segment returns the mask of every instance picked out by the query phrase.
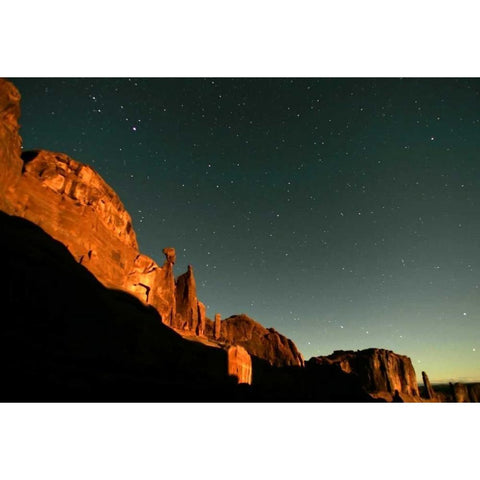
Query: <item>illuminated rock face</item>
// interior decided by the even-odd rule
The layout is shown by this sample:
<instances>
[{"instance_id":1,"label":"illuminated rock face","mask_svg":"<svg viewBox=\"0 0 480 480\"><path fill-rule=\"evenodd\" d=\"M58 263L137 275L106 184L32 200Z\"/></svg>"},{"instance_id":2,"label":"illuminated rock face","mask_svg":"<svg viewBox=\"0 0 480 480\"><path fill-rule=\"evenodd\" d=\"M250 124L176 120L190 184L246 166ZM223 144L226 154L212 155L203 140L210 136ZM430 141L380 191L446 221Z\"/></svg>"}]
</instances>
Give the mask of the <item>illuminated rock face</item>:
<instances>
[{"instance_id":1,"label":"illuminated rock face","mask_svg":"<svg viewBox=\"0 0 480 480\"><path fill-rule=\"evenodd\" d=\"M285 366L304 366L304 361L302 355L297 349L294 343L289 339L277 332L272 328L267 329L247 316L242 314L229 317L221 322L221 331L220 340L233 344L239 345L245 348L249 354L267 361L270 365L282 367Z\"/></svg>"},{"instance_id":2,"label":"illuminated rock face","mask_svg":"<svg viewBox=\"0 0 480 480\"><path fill-rule=\"evenodd\" d=\"M247 351L243 347L239 346L231 346L228 350L228 375L237 377L239 383L252 384L252 363L251 358Z\"/></svg>"},{"instance_id":3,"label":"illuminated rock face","mask_svg":"<svg viewBox=\"0 0 480 480\"><path fill-rule=\"evenodd\" d=\"M24 152L21 173L14 186L5 191L3 210L10 214L22 217L38 225L51 236L65 245L77 261L90 270L102 284L109 288L125 290L158 310L164 323L170 324L175 312L175 301L173 265L168 259L174 258L174 252L168 251L166 263L161 267L148 257L140 254L130 216L116 194L93 169L76 161L65 154L42 151Z\"/></svg>"},{"instance_id":4,"label":"illuminated rock face","mask_svg":"<svg viewBox=\"0 0 480 480\"><path fill-rule=\"evenodd\" d=\"M21 139L19 135L20 95L17 89L9 82L0 79L0 209L9 214L25 218L39 226L52 237L65 245L76 260L90 271L104 286L129 292L146 304L153 306L160 314L163 322L169 326L230 344L241 344L248 352L277 366L294 365L303 365L303 358L292 342L272 329L267 329L245 316L233 317L222 322L219 315L212 330L206 318L205 306L197 299L195 280L192 267L175 281L173 270L176 258L174 247L164 247L165 262L161 267L152 259L140 253L130 216L116 193L92 168L77 161L62 153L56 153L43 150L21 153Z\"/></svg>"},{"instance_id":5,"label":"illuminated rock face","mask_svg":"<svg viewBox=\"0 0 480 480\"><path fill-rule=\"evenodd\" d=\"M179 329L196 333L198 329L199 317L198 302L196 294L196 284L193 272L193 267L189 264L187 272L179 276L176 281L176 312L175 327Z\"/></svg>"},{"instance_id":6,"label":"illuminated rock face","mask_svg":"<svg viewBox=\"0 0 480 480\"><path fill-rule=\"evenodd\" d=\"M202 337L206 336L206 308L204 304L202 302L198 301L198 315L199 321L197 329L197 335Z\"/></svg>"},{"instance_id":7,"label":"illuminated rock face","mask_svg":"<svg viewBox=\"0 0 480 480\"><path fill-rule=\"evenodd\" d=\"M20 94L16 88L8 81L0 79L0 180L0 209L5 210L8 206L5 201L5 195L9 188L13 188L20 177L23 163L20 157L21 149L21 138L18 133L19 127L18 120L20 113Z\"/></svg>"},{"instance_id":8,"label":"illuminated rock face","mask_svg":"<svg viewBox=\"0 0 480 480\"><path fill-rule=\"evenodd\" d=\"M164 323L171 324L175 317L175 284L173 270L175 252L173 248L164 249L166 260L163 266L159 266L151 259L138 251L138 245L130 216L115 192L92 168L74 160L64 154L41 150L21 153L21 139L18 133L18 126L20 94L9 81L0 80L0 209L8 214L22 217L36 224L53 237L64 244L76 260L90 270L104 286L129 292L147 304L154 306L160 314Z\"/></svg>"},{"instance_id":9,"label":"illuminated rock face","mask_svg":"<svg viewBox=\"0 0 480 480\"><path fill-rule=\"evenodd\" d=\"M321 357L314 357L308 361L313 364L322 365L328 365L337 364L345 373L352 373L356 375L367 392L373 394L378 394L385 393L391 396L395 395L395 391L410 397L419 397L418 387L415 372L410 358L406 356L397 354L391 351L382 349L372 348L359 351L335 351L332 355Z\"/></svg>"},{"instance_id":10,"label":"illuminated rock face","mask_svg":"<svg viewBox=\"0 0 480 480\"><path fill-rule=\"evenodd\" d=\"M221 338L221 315L218 313L215 314L214 327L214 338L217 340Z\"/></svg>"}]
</instances>

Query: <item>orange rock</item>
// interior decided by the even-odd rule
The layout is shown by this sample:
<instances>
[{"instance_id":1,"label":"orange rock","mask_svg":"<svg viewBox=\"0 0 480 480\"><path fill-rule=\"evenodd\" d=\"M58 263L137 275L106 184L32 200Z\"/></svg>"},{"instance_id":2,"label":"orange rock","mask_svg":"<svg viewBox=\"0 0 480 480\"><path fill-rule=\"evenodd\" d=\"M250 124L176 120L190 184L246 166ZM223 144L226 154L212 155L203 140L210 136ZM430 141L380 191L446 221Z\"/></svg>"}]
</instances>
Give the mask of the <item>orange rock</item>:
<instances>
[{"instance_id":1,"label":"orange rock","mask_svg":"<svg viewBox=\"0 0 480 480\"><path fill-rule=\"evenodd\" d=\"M229 343L243 346L248 353L266 361L275 366L303 366L304 362L303 357L295 345L294 342L277 332L272 328L266 328L246 315L242 314L229 317L221 322L221 332L220 339Z\"/></svg>"},{"instance_id":2,"label":"orange rock","mask_svg":"<svg viewBox=\"0 0 480 480\"><path fill-rule=\"evenodd\" d=\"M237 345L233 345L228 350L228 373L229 375L237 377L239 383L252 384L252 363L251 358L247 351L242 347Z\"/></svg>"},{"instance_id":3,"label":"orange rock","mask_svg":"<svg viewBox=\"0 0 480 480\"><path fill-rule=\"evenodd\" d=\"M223 322L217 315L213 330L205 315L205 306L197 300L196 285L192 267L175 281L173 270L176 258L175 251L172 247L164 247L165 261L161 267L154 260L140 253L130 216L116 193L92 168L77 161L64 154L41 150L21 153L21 139L19 135L20 94L12 84L6 81L0 81L0 209L11 215L22 217L36 224L55 239L63 243L77 261L83 265L106 287L129 292L146 304L153 306L160 314L163 322L172 327L199 335L207 334L230 343L243 345L250 353L268 361L273 365L303 365L303 359L292 342L271 329L266 329L249 318L249 338L233 318Z\"/></svg>"},{"instance_id":4,"label":"orange rock","mask_svg":"<svg viewBox=\"0 0 480 480\"><path fill-rule=\"evenodd\" d=\"M197 330L197 332L196 332L198 336L205 336L206 334L206 308L204 304L202 302L198 301L198 314L199 320Z\"/></svg>"},{"instance_id":5,"label":"orange rock","mask_svg":"<svg viewBox=\"0 0 480 480\"><path fill-rule=\"evenodd\" d=\"M18 132L19 128L18 120L20 115L20 94L13 84L3 79L0 79L0 159L1 163L0 168L0 208L5 211L8 207L5 201L5 194L8 189L13 188L20 177L23 163L20 157L22 140Z\"/></svg>"},{"instance_id":6,"label":"orange rock","mask_svg":"<svg viewBox=\"0 0 480 480\"><path fill-rule=\"evenodd\" d=\"M198 302L196 294L196 284L193 272L193 267L189 264L187 272L179 276L175 282L176 290L176 313L175 328L196 332L199 323Z\"/></svg>"},{"instance_id":7,"label":"orange rock","mask_svg":"<svg viewBox=\"0 0 480 480\"><path fill-rule=\"evenodd\" d=\"M218 313L215 314L214 331L214 337L216 340L220 339L221 335L221 315Z\"/></svg>"},{"instance_id":8,"label":"orange rock","mask_svg":"<svg viewBox=\"0 0 480 480\"><path fill-rule=\"evenodd\" d=\"M367 392L378 395L387 394L388 399L392 400L396 391L401 395L405 395L412 398L419 398L419 394L415 371L410 358L385 349L371 348L366 350L352 351L336 351L328 356L310 358L309 363L320 365L324 364L331 365L337 364L344 372L356 375Z\"/></svg>"},{"instance_id":9,"label":"orange rock","mask_svg":"<svg viewBox=\"0 0 480 480\"><path fill-rule=\"evenodd\" d=\"M171 247L167 247L163 249L163 253L165 254L167 262L172 263L170 264L175 264L176 258L176 256L175 249Z\"/></svg>"},{"instance_id":10,"label":"orange rock","mask_svg":"<svg viewBox=\"0 0 480 480\"><path fill-rule=\"evenodd\" d=\"M175 314L175 288L172 259L175 255L173 249L168 249L166 263L161 267L148 257L140 254L131 218L117 195L93 169L74 160L64 154L42 151L24 152L21 173L15 184L4 192L2 210L9 214L22 217L38 225L54 238L66 246L77 261L90 270L102 284L109 288L124 290L134 295L145 303L154 306L159 312L164 322L170 324Z\"/></svg>"}]
</instances>

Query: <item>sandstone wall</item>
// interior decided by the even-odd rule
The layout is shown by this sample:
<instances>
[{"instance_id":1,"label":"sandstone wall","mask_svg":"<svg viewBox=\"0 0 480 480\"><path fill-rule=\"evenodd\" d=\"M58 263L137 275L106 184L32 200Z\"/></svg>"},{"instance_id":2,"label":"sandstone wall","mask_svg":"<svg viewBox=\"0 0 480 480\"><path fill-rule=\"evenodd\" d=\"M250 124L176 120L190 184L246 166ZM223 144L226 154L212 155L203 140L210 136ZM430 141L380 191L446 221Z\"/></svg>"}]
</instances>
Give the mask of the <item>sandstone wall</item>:
<instances>
[{"instance_id":1,"label":"sandstone wall","mask_svg":"<svg viewBox=\"0 0 480 480\"><path fill-rule=\"evenodd\" d=\"M165 323L170 323L174 315L175 305L173 266L168 260L161 267L148 257L140 254L130 216L116 194L93 169L74 160L66 155L41 150L37 152L26 152L21 175L15 185L5 192L3 210L10 214L24 218L36 224L67 247L76 260L90 270L106 287L128 291L147 304L154 306L160 313Z\"/></svg>"},{"instance_id":2,"label":"sandstone wall","mask_svg":"<svg viewBox=\"0 0 480 480\"><path fill-rule=\"evenodd\" d=\"M163 266L159 266L150 258L140 253L130 216L116 193L93 169L63 154L42 150L21 153L21 139L18 133L20 109L20 93L9 81L0 80L0 209L8 214L22 217L36 224L53 237L64 244L77 261L90 270L105 287L127 291L158 310L164 322L171 324L175 316L175 284L173 272L174 254L170 249L164 252L167 258Z\"/></svg>"},{"instance_id":3,"label":"sandstone wall","mask_svg":"<svg viewBox=\"0 0 480 480\"><path fill-rule=\"evenodd\" d=\"M337 351L328 356L322 357L314 357L308 361L319 365L324 364L330 365L337 364L345 373L352 373L356 375L368 393L374 394L384 392L393 396L396 390L399 394L404 394L411 397L419 397L418 386L414 369L410 358L406 356L397 354L391 351L383 349L374 348L358 351Z\"/></svg>"},{"instance_id":4,"label":"sandstone wall","mask_svg":"<svg viewBox=\"0 0 480 480\"><path fill-rule=\"evenodd\" d=\"M19 134L19 125L18 121L20 114L20 94L14 85L4 79L0 79L0 208L5 211L8 207L5 201L5 192L14 187L21 174L23 163L20 157L22 140Z\"/></svg>"},{"instance_id":5,"label":"sandstone wall","mask_svg":"<svg viewBox=\"0 0 480 480\"><path fill-rule=\"evenodd\" d=\"M243 347L239 346L232 346L227 350L228 356L228 373L229 375L237 377L239 383L252 384L252 363L251 358L247 351Z\"/></svg>"},{"instance_id":6,"label":"sandstone wall","mask_svg":"<svg viewBox=\"0 0 480 480\"><path fill-rule=\"evenodd\" d=\"M206 335L224 344L241 345L250 353L276 366L303 365L303 358L292 341L272 329L267 329L245 316L234 316L222 322L218 315L213 330L206 317L205 306L197 300L196 285L192 267L175 281L174 273L175 251L171 246L162 250L166 258L162 267L152 259L140 253L130 216L114 190L92 168L77 161L64 154L44 150L21 152L21 139L19 135L20 95L17 89L9 82L0 79L0 209L9 214L25 218L39 226L52 237L65 245L78 263L83 264L105 287L127 291L145 303L154 307L160 314L163 322L170 326L201 336Z\"/></svg>"}]
</instances>

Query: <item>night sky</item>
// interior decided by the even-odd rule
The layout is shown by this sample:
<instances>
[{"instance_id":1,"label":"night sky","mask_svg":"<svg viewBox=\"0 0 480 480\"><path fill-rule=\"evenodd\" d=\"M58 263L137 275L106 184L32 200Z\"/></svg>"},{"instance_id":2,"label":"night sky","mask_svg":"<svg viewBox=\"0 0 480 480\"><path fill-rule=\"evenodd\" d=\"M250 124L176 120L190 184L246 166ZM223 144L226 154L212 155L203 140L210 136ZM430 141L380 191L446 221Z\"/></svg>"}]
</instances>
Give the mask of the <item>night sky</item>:
<instances>
[{"instance_id":1,"label":"night sky","mask_svg":"<svg viewBox=\"0 0 480 480\"><path fill-rule=\"evenodd\" d=\"M43 148L64 153L95 168L116 191L132 217L141 251L163 264L162 248L173 245L177 252L176 276L184 272L190 263L194 267L198 296L208 307L207 316L244 313L292 339L306 358L340 349L386 348L411 357L418 376L424 369L433 381L480 381L480 161L480 79L263 78L126 79L26 78L12 79L22 94L21 132L25 149Z\"/></svg>"}]
</instances>

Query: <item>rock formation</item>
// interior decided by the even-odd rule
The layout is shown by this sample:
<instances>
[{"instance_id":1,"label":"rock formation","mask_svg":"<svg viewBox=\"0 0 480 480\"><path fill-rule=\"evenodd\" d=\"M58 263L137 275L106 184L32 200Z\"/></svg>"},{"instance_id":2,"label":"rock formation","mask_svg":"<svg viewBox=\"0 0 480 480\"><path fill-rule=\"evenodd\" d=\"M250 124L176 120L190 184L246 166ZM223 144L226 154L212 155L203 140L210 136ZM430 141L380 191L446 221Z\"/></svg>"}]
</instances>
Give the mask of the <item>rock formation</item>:
<instances>
[{"instance_id":1,"label":"rock formation","mask_svg":"<svg viewBox=\"0 0 480 480\"><path fill-rule=\"evenodd\" d=\"M227 352L228 354L228 373L229 375L237 377L239 383L252 384L252 363L251 358L247 351L243 347L239 346L230 346Z\"/></svg>"},{"instance_id":2,"label":"rock formation","mask_svg":"<svg viewBox=\"0 0 480 480\"><path fill-rule=\"evenodd\" d=\"M139 252L135 234L130 217L117 195L93 169L76 161L66 155L42 150L22 153L23 167L14 186L4 194L4 212L31 220L68 248L76 260L92 272L106 287L120 289L131 293L147 304L153 305L159 312L164 323L170 324L175 312L175 289L172 260L175 252L168 250L166 263L161 267L148 257Z\"/></svg>"},{"instance_id":3,"label":"rock formation","mask_svg":"<svg viewBox=\"0 0 480 480\"><path fill-rule=\"evenodd\" d=\"M435 392L432 387L426 372L422 371L422 377L424 385L425 391L425 396L427 399L434 400L437 398Z\"/></svg>"},{"instance_id":4,"label":"rock formation","mask_svg":"<svg viewBox=\"0 0 480 480\"><path fill-rule=\"evenodd\" d=\"M171 264L174 265L176 261L176 253L174 248L170 247L165 247L162 252L163 252L166 257L166 261Z\"/></svg>"},{"instance_id":5,"label":"rock formation","mask_svg":"<svg viewBox=\"0 0 480 480\"><path fill-rule=\"evenodd\" d=\"M0 79L0 183L0 209L5 210L8 206L5 201L6 192L10 189L14 188L21 174L23 163L20 157L22 140L18 133L19 127L18 121L20 114L20 94L14 85L4 79Z\"/></svg>"},{"instance_id":6,"label":"rock formation","mask_svg":"<svg viewBox=\"0 0 480 480\"><path fill-rule=\"evenodd\" d=\"M277 332L272 328L267 329L246 315L242 314L233 316L221 321L221 327L220 340L229 343L243 346L249 354L261 359L265 360L271 365L280 367L287 366L304 366L304 361L302 355L297 349L294 343L289 339Z\"/></svg>"},{"instance_id":7,"label":"rock formation","mask_svg":"<svg viewBox=\"0 0 480 480\"><path fill-rule=\"evenodd\" d=\"M214 329L214 338L215 340L219 340L221 336L221 315L218 313L215 314Z\"/></svg>"},{"instance_id":8,"label":"rock formation","mask_svg":"<svg viewBox=\"0 0 480 480\"><path fill-rule=\"evenodd\" d=\"M175 285L173 271L175 260L175 251L171 248L164 249L166 260L163 266L157 265L153 260L139 252L135 234L130 216L117 195L93 169L72 159L64 154L41 150L21 153L21 139L18 133L18 125L20 93L9 81L0 80L0 209L11 215L23 217L38 225L68 248L76 260L87 268L107 287L127 291L158 310L164 323L172 325L176 318Z\"/></svg>"},{"instance_id":9,"label":"rock formation","mask_svg":"<svg viewBox=\"0 0 480 480\"><path fill-rule=\"evenodd\" d=\"M2 81L0 85L0 113L2 121L0 125L0 175L1 209L11 215L22 217L38 225L46 232L66 246L76 260L90 271L104 286L129 292L146 304L155 307L164 323L179 330L203 336L209 332L209 325L205 316L205 306L198 301L196 294L196 285L192 267L175 281L173 270L175 262L175 250L170 247L164 248L165 262L161 267L152 259L140 253L131 218L118 196L92 168L77 161L64 154L40 150L21 153L21 140L18 134L18 123L20 94L10 82ZM250 321L251 330L248 334L239 322L240 330L235 332L236 321L221 322L220 317L216 317L212 337L219 341L222 337L231 344L236 344L239 338L247 350L274 364L285 365L301 365L304 361L292 342L271 329L267 330L255 322Z\"/></svg>"},{"instance_id":10,"label":"rock formation","mask_svg":"<svg viewBox=\"0 0 480 480\"><path fill-rule=\"evenodd\" d=\"M111 400L168 398L180 400L235 399L239 391L253 400L370 401L373 396L399 400L419 397L415 374L410 358L382 349L342 352L311 359L305 369L303 358L293 342L271 328L267 329L246 315L235 315L224 320L217 314L214 322L207 318L205 305L198 300L192 266L174 281L175 248L164 247L165 262L161 266L139 251L131 218L118 196L95 170L63 154L41 150L22 152L19 133L20 93L11 83L0 79L0 211L0 224L7 234L0 237L2 259L7 285L0 293L4 308L14 311L1 325L4 343L0 352L6 373L2 382L8 392L23 392L21 399L31 401L30 391L71 392L69 399L78 400L78 392L89 398L100 388ZM452 387L457 401L479 401L480 384L468 385L457 384ZM182 339L161 322L193 337L195 342ZM242 383L253 385L234 389L227 373ZM430 395L434 394L424 373L425 386Z\"/></svg>"},{"instance_id":11,"label":"rock formation","mask_svg":"<svg viewBox=\"0 0 480 480\"><path fill-rule=\"evenodd\" d=\"M202 302L198 301L198 325L196 333L198 336L202 337L206 336L206 308L204 304Z\"/></svg>"},{"instance_id":12,"label":"rock formation","mask_svg":"<svg viewBox=\"0 0 480 480\"><path fill-rule=\"evenodd\" d=\"M392 400L397 389L399 395L406 395L410 399L419 397L416 375L410 358L384 349L371 348L359 351L335 351L332 355L321 357L313 357L308 363L320 365L338 365L344 372L356 375L368 393Z\"/></svg>"},{"instance_id":13,"label":"rock formation","mask_svg":"<svg viewBox=\"0 0 480 480\"><path fill-rule=\"evenodd\" d=\"M475 383L465 384L457 382L458 383L450 383L450 386L453 398L455 402L463 403L472 402L480 402L480 383Z\"/></svg>"},{"instance_id":14,"label":"rock formation","mask_svg":"<svg viewBox=\"0 0 480 480\"><path fill-rule=\"evenodd\" d=\"M193 267L189 264L187 272L179 276L176 281L176 313L175 328L192 332L196 332L197 330L199 320L198 309L198 302L196 294L196 284L193 272Z\"/></svg>"}]
</instances>

